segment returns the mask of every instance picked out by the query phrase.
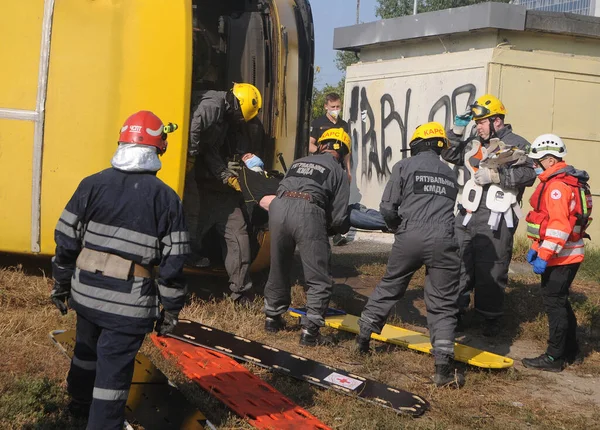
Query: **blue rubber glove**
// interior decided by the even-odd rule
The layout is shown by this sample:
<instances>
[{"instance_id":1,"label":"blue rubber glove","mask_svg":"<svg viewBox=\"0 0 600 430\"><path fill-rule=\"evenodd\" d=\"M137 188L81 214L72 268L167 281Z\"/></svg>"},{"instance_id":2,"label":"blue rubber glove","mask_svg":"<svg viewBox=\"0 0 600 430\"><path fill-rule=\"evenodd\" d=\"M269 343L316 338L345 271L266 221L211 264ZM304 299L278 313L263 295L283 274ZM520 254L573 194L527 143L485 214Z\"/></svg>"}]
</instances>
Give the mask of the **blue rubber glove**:
<instances>
[{"instance_id":1,"label":"blue rubber glove","mask_svg":"<svg viewBox=\"0 0 600 430\"><path fill-rule=\"evenodd\" d=\"M543 274L546 269L547 265L547 261L544 260L538 257L532 262L534 274L535 273L540 275Z\"/></svg>"},{"instance_id":2,"label":"blue rubber glove","mask_svg":"<svg viewBox=\"0 0 600 430\"><path fill-rule=\"evenodd\" d=\"M473 115L471 110L468 111L460 115L456 115L455 117L454 124L459 127L465 127L469 124L472 119Z\"/></svg>"},{"instance_id":3,"label":"blue rubber glove","mask_svg":"<svg viewBox=\"0 0 600 430\"><path fill-rule=\"evenodd\" d=\"M537 251L533 250L535 249L530 249L527 254L526 259L529 264L533 264L533 262L537 257Z\"/></svg>"},{"instance_id":4,"label":"blue rubber glove","mask_svg":"<svg viewBox=\"0 0 600 430\"><path fill-rule=\"evenodd\" d=\"M470 108L468 110L461 114L455 116L454 123L452 127L452 131L458 136L463 136L466 127L472 119L473 114Z\"/></svg>"}]
</instances>

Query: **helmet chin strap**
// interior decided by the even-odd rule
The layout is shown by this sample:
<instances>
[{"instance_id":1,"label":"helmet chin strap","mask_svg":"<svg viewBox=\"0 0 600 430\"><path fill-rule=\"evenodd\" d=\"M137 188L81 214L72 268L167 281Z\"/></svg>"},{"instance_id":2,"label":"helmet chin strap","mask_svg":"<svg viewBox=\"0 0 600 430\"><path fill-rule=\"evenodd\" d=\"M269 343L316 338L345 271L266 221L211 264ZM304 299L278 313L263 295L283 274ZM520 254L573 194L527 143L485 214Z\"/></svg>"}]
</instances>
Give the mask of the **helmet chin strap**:
<instances>
[{"instance_id":1,"label":"helmet chin strap","mask_svg":"<svg viewBox=\"0 0 600 430\"><path fill-rule=\"evenodd\" d=\"M494 122L496 117L490 117L489 119L488 117L489 123L490 134L487 140L488 141L495 137L497 137L496 132L494 125Z\"/></svg>"},{"instance_id":2,"label":"helmet chin strap","mask_svg":"<svg viewBox=\"0 0 600 430\"><path fill-rule=\"evenodd\" d=\"M545 159L550 158L548 157L554 158L556 158L551 155L545 155L545 156L539 159L537 164L541 167L543 171L547 170L542 164L542 160Z\"/></svg>"},{"instance_id":3,"label":"helmet chin strap","mask_svg":"<svg viewBox=\"0 0 600 430\"><path fill-rule=\"evenodd\" d=\"M336 158L338 162L343 163L343 159L344 159L339 152L329 147L329 145L320 145L315 153L316 154L321 154L328 153L330 154ZM337 153L337 157L335 157L334 152L336 155Z\"/></svg>"}]
</instances>

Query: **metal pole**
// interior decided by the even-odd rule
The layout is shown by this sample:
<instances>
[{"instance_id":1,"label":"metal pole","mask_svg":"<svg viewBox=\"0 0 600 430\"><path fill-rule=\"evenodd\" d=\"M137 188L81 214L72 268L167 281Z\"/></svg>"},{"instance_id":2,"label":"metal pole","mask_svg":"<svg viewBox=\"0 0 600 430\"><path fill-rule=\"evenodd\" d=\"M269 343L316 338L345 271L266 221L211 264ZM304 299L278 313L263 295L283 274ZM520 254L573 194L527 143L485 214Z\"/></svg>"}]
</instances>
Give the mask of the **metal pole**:
<instances>
[{"instance_id":1,"label":"metal pole","mask_svg":"<svg viewBox=\"0 0 600 430\"><path fill-rule=\"evenodd\" d=\"M356 18L356 24L359 24L359 20L360 4L360 0L357 0Z\"/></svg>"},{"instance_id":2,"label":"metal pole","mask_svg":"<svg viewBox=\"0 0 600 430\"><path fill-rule=\"evenodd\" d=\"M418 0L414 0L413 9L413 15L416 15L417 14L418 4Z\"/></svg>"}]
</instances>

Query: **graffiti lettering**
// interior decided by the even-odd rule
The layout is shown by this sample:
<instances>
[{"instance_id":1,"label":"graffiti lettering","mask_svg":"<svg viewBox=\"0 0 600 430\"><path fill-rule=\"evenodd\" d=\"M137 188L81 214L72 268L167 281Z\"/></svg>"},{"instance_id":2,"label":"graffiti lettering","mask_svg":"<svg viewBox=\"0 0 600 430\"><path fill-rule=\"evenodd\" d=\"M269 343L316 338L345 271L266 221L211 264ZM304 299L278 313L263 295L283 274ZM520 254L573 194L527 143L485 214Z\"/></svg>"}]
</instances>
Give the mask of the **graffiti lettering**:
<instances>
[{"instance_id":1,"label":"graffiti lettering","mask_svg":"<svg viewBox=\"0 0 600 430\"><path fill-rule=\"evenodd\" d=\"M379 129L376 124L375 119L376 114L368 97L377 97L377 94L368 94L367 87L353 86L350 96L349 119L355 154L360 152L360 164L357 168L360 177L369 181L373 180L374 172L379 183L384 183L391 174L392 159L402 159L408 156L408 146L409 142L408 129L416 128L419 124L408 124L411 118L419 115L416 111L411 113L411 103L412 87L406 90L404 100L404 111L402 116L397 110L397 103L393 94L387 93L382 94L379 99L380 116ZM451 127L454 116L463 112L468 106L474 102L477 90L474 84L469 83L457 87L448 95L443 95L430 107L427 119L432 122L443 113L442 123L447 130ZM378 145L378 134L380 141Z\"/></svg>"}]
</instances>

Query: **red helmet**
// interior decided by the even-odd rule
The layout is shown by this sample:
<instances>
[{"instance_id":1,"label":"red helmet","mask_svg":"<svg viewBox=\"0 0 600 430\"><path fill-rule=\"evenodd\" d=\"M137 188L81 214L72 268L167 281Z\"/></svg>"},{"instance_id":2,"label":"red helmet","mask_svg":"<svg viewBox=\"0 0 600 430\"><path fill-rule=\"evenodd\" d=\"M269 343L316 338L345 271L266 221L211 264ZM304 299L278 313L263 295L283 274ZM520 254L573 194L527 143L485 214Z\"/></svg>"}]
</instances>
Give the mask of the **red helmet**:
<instances>
[{"instance_id":1,"label":"red helmet","mask_svg":"<svg viewBox=\"0 0 600 430\"><path fill-rule=\"evenodd\" d=\"M139 111L129 117L121 128L119 143L131 143L152 146L156 148L159 155L164 153L167 148L167 136L163 122L153 113L149 111Z\"/></svg>"}]
</instances>

